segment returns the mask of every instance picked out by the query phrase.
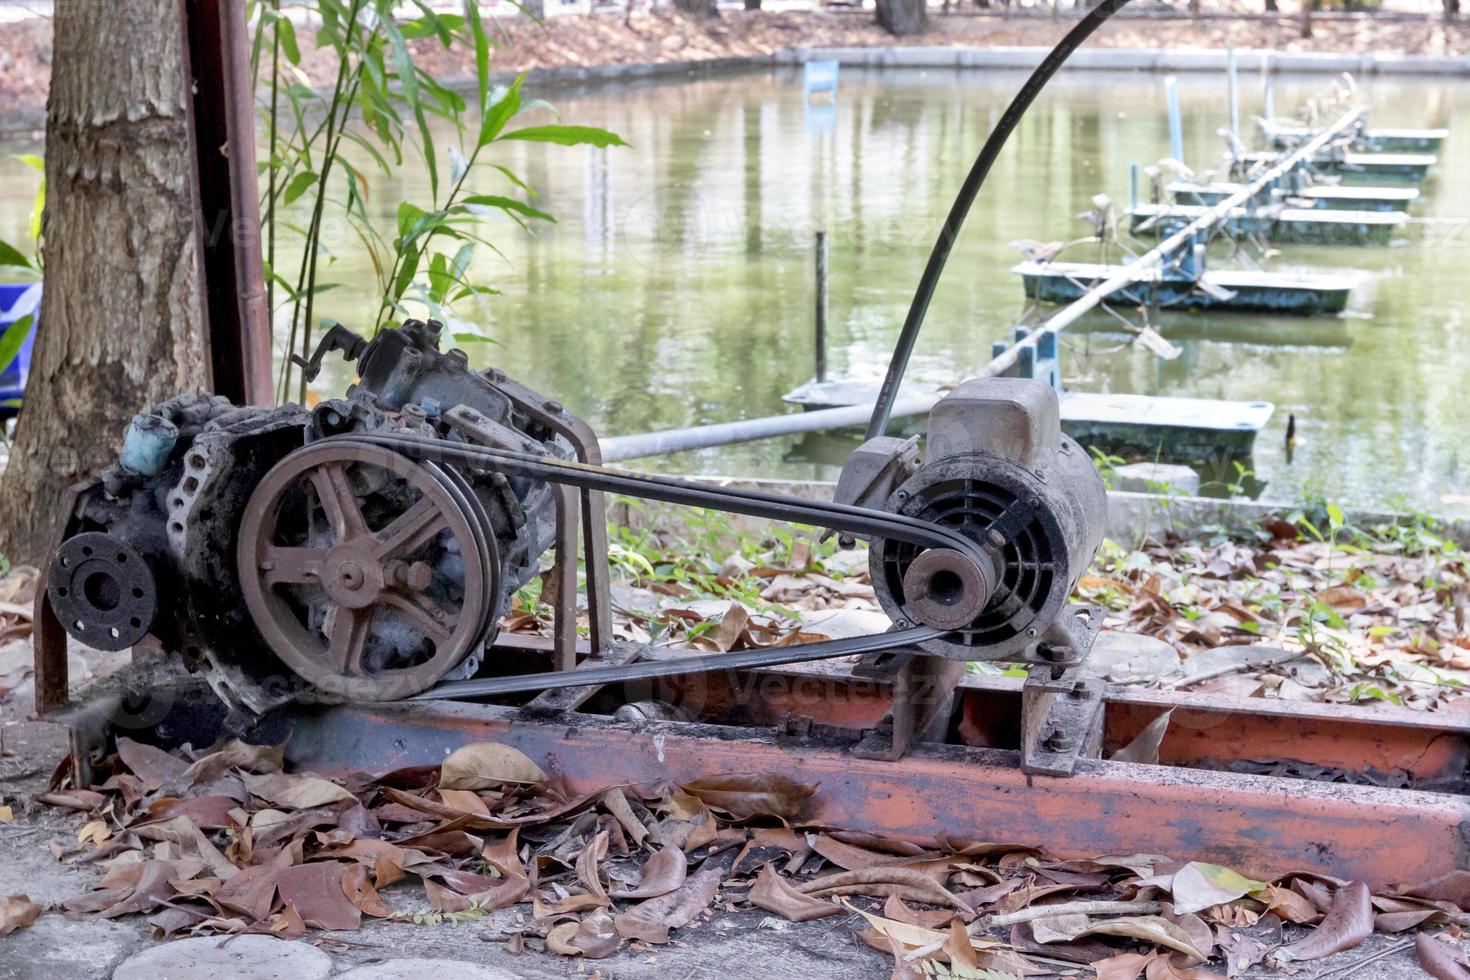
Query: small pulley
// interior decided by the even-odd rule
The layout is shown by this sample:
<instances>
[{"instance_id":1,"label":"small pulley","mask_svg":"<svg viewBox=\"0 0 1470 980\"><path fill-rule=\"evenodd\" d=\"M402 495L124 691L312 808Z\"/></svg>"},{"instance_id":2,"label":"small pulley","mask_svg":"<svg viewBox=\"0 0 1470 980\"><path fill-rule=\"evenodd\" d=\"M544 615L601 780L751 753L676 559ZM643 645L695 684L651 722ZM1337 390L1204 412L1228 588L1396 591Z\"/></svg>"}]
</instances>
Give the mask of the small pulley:
<instances>
[{"instance_id":1,"label":"small pulley","mask_svg":"<svg viewBox=\"0 0 1470 980\"><path fill-rule=\"evenodd\" d=\"M148 634L159 606L155 575L138 551L128 542L107 533L92 531L78 534L64 541L49 568L47 593L58 618L69 634L94 649L119 652L132 646Z\"/></svg>"}]
</instances>

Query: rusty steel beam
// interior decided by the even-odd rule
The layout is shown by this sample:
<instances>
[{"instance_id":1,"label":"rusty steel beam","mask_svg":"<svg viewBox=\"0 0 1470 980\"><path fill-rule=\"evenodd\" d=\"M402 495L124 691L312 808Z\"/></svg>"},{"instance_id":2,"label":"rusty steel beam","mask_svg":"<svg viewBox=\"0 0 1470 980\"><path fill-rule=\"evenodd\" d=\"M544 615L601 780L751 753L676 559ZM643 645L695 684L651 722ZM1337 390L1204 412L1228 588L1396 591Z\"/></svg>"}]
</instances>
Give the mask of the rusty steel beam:
<instances>
[{"instance_id":1,"label":"rusty steel beam","mask_svg":"<svg viewBox=\"0 0 1470 980\"><path fill-rule=\"evenodd\" d=\"M1364 881L1374 888L1420 881L1470 865L1470 800L1453 795L1083 759L1071 778L1023 774L1016 752L954 745L921 744L901 764L856 758L843 740L761 734L737 727L682 723L621 724L590 714L554 716L516 708L455 703L304 708L291 714L287 757L298 766L329 772L435 763L459 746L485 740L513 745L578 794L620 783L647 785L685 781L720 772L777 771L819 787L806 817L826 824L926 843L942 832L952 837L1035 845L1067 859L1135 851L1217 862L1260 877L1303 869Z\"/></svg>"},{"instance_id":2,"label":"rusty steel beam","mask_svg":"<svg viewBox=\"0 0 1470 980\"><path fill-rule=\"evenodd\" d=\"M181 0L192 91L190 117L195 153L195 222L211 358L211 390L238 404L268 405L273 403L271 325L264 281L254 128L254 82L250 69L250 41L243 0Z\"/></svg>"}]
</instances>

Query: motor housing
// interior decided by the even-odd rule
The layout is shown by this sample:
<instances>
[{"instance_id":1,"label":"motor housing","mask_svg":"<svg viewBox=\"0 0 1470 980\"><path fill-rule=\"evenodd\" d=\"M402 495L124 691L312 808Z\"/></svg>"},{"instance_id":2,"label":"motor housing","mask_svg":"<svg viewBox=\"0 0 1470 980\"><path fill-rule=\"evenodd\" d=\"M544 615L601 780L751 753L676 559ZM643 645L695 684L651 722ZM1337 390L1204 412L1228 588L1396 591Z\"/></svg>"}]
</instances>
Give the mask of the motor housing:
<instances>
[{"instance_id":1,"label":"motor housing","mask_svg":"<svg viewBox=\"0 0 1470 980\"><path fill-rule=\"evenodd\" d=\"M838 499L860 502L955 529L982 546L989 561L977 567L946 554L895 541L873 541L870 553L870 573L878 601L893 619L948 630L944 636L925 644L929 651L955 660L1069 660L1055 649L1038 652L1039 645L1066 646L1067 637L1047 636L1101 542L1106 514L1106 488L1085 450L1061 432L1058 396L1048 384L1028 379L990 378L965 381L931 409L920 462L912 441L887 437L871 440L853 458L869 479L845 472Z\"/></svg>"}]
</instances>

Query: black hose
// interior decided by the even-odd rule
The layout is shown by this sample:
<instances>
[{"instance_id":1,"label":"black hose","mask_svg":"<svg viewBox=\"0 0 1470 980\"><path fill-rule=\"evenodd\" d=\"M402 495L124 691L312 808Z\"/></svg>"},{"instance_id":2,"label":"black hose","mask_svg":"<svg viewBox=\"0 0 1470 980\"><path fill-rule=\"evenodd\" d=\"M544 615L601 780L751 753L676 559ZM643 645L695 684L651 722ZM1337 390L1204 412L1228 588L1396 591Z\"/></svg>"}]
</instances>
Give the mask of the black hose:
<instances>
[{"instance_id":1,"label":"black hose","mask_svg":"<svg viewBox=\"0 0 1470 980\"><path fill-rule=\"evenodd\" d=\"M896 397L938 281L973 202L1006 141L1040 91L1073 51L1129 0L1103 0L1077 23L1037 67L1014 98L987 139L953 203L918 285L870 419L867 438L882 435L887 426Z\"/></svg>"}]
</instances>

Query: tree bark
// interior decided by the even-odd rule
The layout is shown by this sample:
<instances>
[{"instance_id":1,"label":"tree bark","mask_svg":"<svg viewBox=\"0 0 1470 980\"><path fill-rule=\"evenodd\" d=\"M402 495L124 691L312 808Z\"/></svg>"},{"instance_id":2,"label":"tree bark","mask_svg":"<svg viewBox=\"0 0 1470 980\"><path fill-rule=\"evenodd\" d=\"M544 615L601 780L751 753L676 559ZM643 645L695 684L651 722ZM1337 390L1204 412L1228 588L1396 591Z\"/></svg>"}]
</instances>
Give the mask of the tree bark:
<instances>
[{"instance_id":1,"label":"tree bark","mask_svg":"<svg viewBox=\"0 0 1470 980\"><path fill-rule=\"evenodd\" d=\"M1302 0L1302 9L1300 35L1303 39L1312 37L1313 31L1313 8L1315 0Z\"/></svg>"},{"instance_id":2,"label":"tree bark","mask_svg":"<svg viewBox=\"0 0 1470 980\"><path fill-rule=\"evenodd\" d=\"M128 418L144 407L179 392L200 390L206 385L209 358L202 311L191 140L180 3L169 0L111 0L107 3L58 3L54 19L54 62L47 109L46 165L47 187L43 247L45 286L31 369L9 463L0 488L0 550L13 561L40 561L59 518L57 507L66 486L97 473L112 461Z\"/></svg>"},{"instance_id":3,"label":"tree bark","mask_svg":"<svg viewBox=\"0 0 1470 980\"><path fill-rule=\"evenodd\" d=\"M717 0L673 0L673 4L678 10L691 15L703 18L718 18Z\"/></svg>"},{"instance_id":4,"label":"tree bark","mask_svg":"<svg viewBox=\"0 0 1470 980\"><path fill-rule=\"evenodd\" d=\"M1461 6L1460 0L1443 0L1443 6L1444 16L1446 21L1453 21L1457 19L1460 12Z\"/></svg>"},{"instance_id":5,"label":"tree bark","mask_svg":"<svg viewBox=\"0 0 1470 980\"><path fill-rule=\"evenodd\" d=\"M1277 0L1265 0L1265 11L1268 13L1276 13L1279 9Z\"/></svg>"},{"instance_id":6,"label":"tree bark","mask_svg":"<svg viewBox=\"0 0 1470 980\"><path fill-rule=\"evenodd\" d=\"M878 24L894 36L903 36L923 33L928 26L927 0L876 0L876 19Z\"/></svg>"}]
</instances>

